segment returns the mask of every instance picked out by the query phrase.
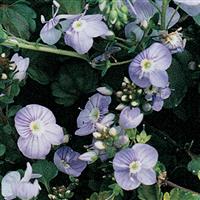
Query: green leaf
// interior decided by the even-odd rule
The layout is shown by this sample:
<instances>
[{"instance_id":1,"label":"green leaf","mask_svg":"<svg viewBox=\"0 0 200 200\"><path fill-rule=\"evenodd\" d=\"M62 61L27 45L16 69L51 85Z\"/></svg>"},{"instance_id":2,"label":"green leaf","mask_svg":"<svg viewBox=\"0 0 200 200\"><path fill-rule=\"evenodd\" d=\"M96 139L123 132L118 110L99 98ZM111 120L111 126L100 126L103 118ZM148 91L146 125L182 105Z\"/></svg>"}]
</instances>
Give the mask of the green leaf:
<instances>
[{"instance_id":1,"label":"green leaf","mask_svg":"<svg viewBox=\"0 0 200 200\"><path fill-rule=\"evenodd\" d=\"M35 18L36 18L36 14L34 10L28 6L28 2L26 1L19 1L8 5L10 4L2 4L4 5L0 7L0 23L6 30L7 31L18 37L20 37L24 39L29 39L30 35L30 32L34 32L36 27Z\"/></svg>"},{"instance_id":2,"label":"green leaf","mask_svg":"<svg viewBox=\"0 0 200 200\"><path fill-rule=\"evenodd\" d=\"M40 177L39 180L40 182L44 184L48 192L49 190L49 183L52 179L56 177L58 173L58 171L56 167L53 163L46 160L42 160L38 161L32 165L34 173L37 173L42 175L41 179Z\"/></svg>"},{"instance_id":3,"label":"green leaf","mask_svg":"<svg viewBox=\"0 0 200 200\"><path fill-rule=\"evenodd\" d=\"M0 144L0 156L3 156L5 154L6 150L6 146L4 144Z\"/></svg>"},{"instance_id":4,"label":"green leaf","mask_svg":"<svg viewBox=\"0 0 200 200\"><path fill-rule=\"evenodd\" d=\"M193 174L198 176L198 174L200 171L200 157L196 157L194 158L188 163L187 167L189 171L193 173Z\"/></svg>"},{"instance_id":5,"label":"green leaf","mask_svg":"<svg viewBox=\"0 0 200 200\"><path fill-rule=\"evenodd\" d=\"M78 64L80 65L74 64L71 65L62 67L58 74L58 77L56 81L51 85L52 93L53 96L57 98L55 100L57 104L62 104L65 106L70 106L82 95L92 92L94 92L97 86L98 78L96 73L90 66L86 65Z\"/></svg>"},{"instance_id":6,"label":"green leaf","mask_svg":"<svg viewBox=\"0 0 200 200\"><path fill-rule=\"evenodd\" d=\"M3 29L2 25L0 23L0 42L4 42L2 41L6 40L7 36Z\"/></svg>"},{"instance_id":7,"label":"green leaf","mask_svg":"<svg viewBox=\"0 0 200 200\"><path fill-rule=\"evenodd\" d=\"M110 191L102 191L104 192L100 192L98 195L98 193L94 193L90 196L90 200L104 200L108 198L112 195L112 192Z\"/></svg>"},{"instance_id":8,"label":"green leaf","mask_svg":"<svg viewBox=\"0 0 200 200\"><path fill-rule=\"evenodd\" d=\"M31 69L31 66L28 70L28 74L30 78L34 80L43 85L45 85L49 84L49 78L47 74L43 71L41 70L37 67L32 67Z\"/></svg>"},{"instance_id":9,"label":"green leaf","mask_svg":"<svg viewBox=\"0 0 200 200\"><path fill-rule=\"evenodd\" d=\"M22 106L18 105L14 105L10 107L8 113L8 117L11 117L15 116L15 115L17 112Z\"/></svg>"},{"instance_id":10,"label":"green leaf","mask_svg":"<svg viewBox=\"0 0 200 200\"><path fill-rule=\"evenodd\" d=\"M172 64L168 70L170 86L171 90L171 96L166 100L165 101L165 107L168 108L173 108L178 106L181 102L185 95L187 91L188 86L187 85L187 80L186 75L184 71L183 67L186 67L185 66L181 64L176 60L174 58Z\"/></svg>"},{"instance_id":11,"label":"green leaf","mask_svg":"<svg viewBox=\"0 0 200 200\"><path fill-rule=\"evenodd\" d=\"M170 193L170 200L200 200L200 195L195 194L190 192L186 192L182 190L175 188L176 189L172 189Z\"/></svg>"},{"instance_id":12,"label":"green leaf","mask_svg":"<svg viewBox=\"0 0 200 200\"><path fill-rule=\"evenodd\" d=\"M77 1L71 0L57 0L60 5L61 9L60 7L60 11L65 13L67 12L69 14L78 14L82 12L84 8L85 1L83 0L75 0Z\"/></svg>"},{"instance_id":13,"label":"green leaf","mask_svg":"<svg viewBox=\"0 0 200 200\"><path fill-rule=\"evenodd\" d=\"M162 197L163 195L158 185L153 185L149 186L141 185L138 190L138 198L141 200L162 200Z\"/></svg>"},{"instance_id":14,"label":"green leaf","mask_svg":"<svg viewBox=\"0 0 200 200\"><path fill-rule=\"evenodd\" d=\"M200 15L196 15L198 16L194 16L193 18L196 23L200 26Z\"/></svg>"}]
</instances>

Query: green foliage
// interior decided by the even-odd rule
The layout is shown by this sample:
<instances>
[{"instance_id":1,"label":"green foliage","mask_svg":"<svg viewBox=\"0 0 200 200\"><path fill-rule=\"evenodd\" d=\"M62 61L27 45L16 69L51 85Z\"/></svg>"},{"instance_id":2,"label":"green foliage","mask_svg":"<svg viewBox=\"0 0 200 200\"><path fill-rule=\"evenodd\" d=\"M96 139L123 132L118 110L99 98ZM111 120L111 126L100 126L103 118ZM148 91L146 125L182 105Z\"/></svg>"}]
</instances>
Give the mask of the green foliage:
<instances>
[{"instance_id":1,"label":"green foliage","mask_svg":"<svg viewBox=\"0 0 200 200\"><path fill-rule=\"evenodd\" d=\"M92 92L94 92L97 86L98 78L97 74L92 70L90 66L82 64L76 65L77 64L73 64L71 65L63 66L60 71L59 71L57 80L52 84L52 95L56 97L56 103L61 104L65 106L69 106L75 103L75 102L80 96L81 95L86 94Z\"/></svg>"},{"instance_id":2,"label":"green foliage","mask_svg":"<svg viewBox=\"0 0 200 200\"><path fill-rule=\"evenodd\" d=\"M5 154L6 150L6 146L4 144L0 144L0 156L3 156Z\"/></svg>"},{"instance_id":3,"label":"green foliage","mask_svg":"<svg viewBox=\"0 0 200 200\"><path fill-rule=\"evenodd\" d=\"M49 184L51 180L57 176L58 172L57 168L56 167L53 163L46 160L42 160L38 161L32 165L34 173L37 173L42 175L41 179L40 177L39 180L40 182L44 184L48 192L49 190Z\"/></svg>"},{"instance_id":4,"label":"green foliage","mask_svg":"<svg viewBox=\"0 0 200 200\"><path fill-rule=\"evenodd\" d=\"M63 13L67 13L66 12L69 14L78 14L82 12L84 7L85 1L83 0L66 0L68 1L64 0L58 0L59 4L61 5L61 9L59 10Z\"/></svg>"},{"instance_id":5,"label":"green foliage","mask_svg":"<svg viewBox=\"0 0 200 200\"><path fill-rule=\"evenodd\" d=\"M175 188L176 189L172 189L170 193L170 198L166 199L163 200L200 200L200 195L195 194L190 192L185 191Z\"/></svg>"},{"instance_id":6,"label":"green foliage","mask_svg":"<svg viewBox=\"0 0 200 200\"><path fill-rule=\"evenodd\" d=\"M200 168L200 157L198 156L199 157L195 157L189 162L187 167L189 171L193 173L193 174L198 176L199 178Z\"/></svg>"},{"instance_id":7,"label":"green foliage","mask_svg":"<svg viewBox=\"0 0 200 200\"><path fill-rule=\"evenodd\" d=\"M43 85L45 85L49 84L49 78L47 74L43 71L36 67L33 67L28 69L28 74L30 78L34 80Z\"/></svg>"},{"instance_id":8,"label":"green foliage","mask_svg":"<svg viewBox=\"0 0 200 200\"><path fill-rule=\"evenodd\" d=\"M171 90L172 90L171 95L165 102L165 107L168 108L172 108L176 107L180 104L186 93L188 88L187 82L186 75L184 71L183 67L188 67L182 65L176 60L174 58L171 66L168 70L170 86Z\"/></svg>"},{"instance_id":9,"label":"green foliage","mask_svg":"<svg viewBox=\"0 0 200 200\"><path fill-rule=\"evenodd\" d=\"M110 191L105 191L98 193L94 193L91 195L89 200L104 200L108 198L112 195L112 192Z\"/></svg>"},{"instance_id":10,"label":"green foliage","mask_svg":"<svg viewBox=\"0 0 200 200\"><path fill-rule=\"evenodd\" d=\"M2 4L2 6L0 8L0 22L6 30L7 31L12 34L18 37L20 37L24 39L29 39L30 35L30 33L35 31L36 27L35 18L36 18L36 14L34 10L30 7L28 2L24 0L22 1L23 0L10 4Z\"/></svg>"},{"instance_id":11,"label":"green foliage","mask_svg":"<svg viewBox=\"0 0 200 200\"><path fill-rule=\"evenodd\" d=\"M158 185L153 185L149 186L141 185L138 190L138 198L141 200L162 200L162 198L163 194L162 194L161 190Z\"/></svg>"},{"instance_id":12,"label":"green foliage","mask_svg":"<svg viewBox=\"0 0 200 200\"><path fill-rule=\"evenodd\" d=\"M194 21L200 26L200 14L198 15L193 17Z\"/></svg>"}]
</instances>

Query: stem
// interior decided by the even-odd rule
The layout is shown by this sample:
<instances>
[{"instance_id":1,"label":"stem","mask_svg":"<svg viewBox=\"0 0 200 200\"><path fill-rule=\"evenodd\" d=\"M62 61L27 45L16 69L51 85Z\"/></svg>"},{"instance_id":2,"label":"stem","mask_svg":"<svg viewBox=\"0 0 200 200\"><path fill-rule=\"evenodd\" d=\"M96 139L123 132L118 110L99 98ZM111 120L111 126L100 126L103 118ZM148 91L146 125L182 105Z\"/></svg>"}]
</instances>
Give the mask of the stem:
<instances>
[{"instance_id":1,"label":"stem","mask_svg":"<svg viewBox=\"0 0 200 200\"><path fill-rule=\"evenodd\" d=\"M165 25L166 22L165 23L166 20L166 14L169 2L169 0L163 0L162 2L162 6L161 21L161 30L165 30L166 26L166 23Z\"/></svg>"},{"instance_id":2,"label":"stem","mask_svg":"<svg viewBox=\"0 0 200 200\"><path fill-rule=\"evenodd\" d=\"M53 48L46 45L45 45L38 43L33 42L29 42L25 40L19 39L21 38L11 37L9 36L4 42L0 43L0 45L8 47L18 47L23 49L27 49L35 51L45 52L68 56L78 58L86 61L89 62L89 60L87 56L85 55L81 55L73 51L69 51L60 49Z\"/></svg>"},{"instance_id":3,"label":"stem","mask_svg":"<svg viewBox=\"0 0 200 200\"><path fill-rule=\"evenodd\" d=\"M184 191L194 193L192 194L200 195L200 193L194 191L183 187L176 184L170 181L166 180L165 179L165 183L164 181L165 185L167 185L171 187L180 189Z\"/></svg>"},{"instance_id":4,"label":"stem","mask_svg":"<svg viewBox=\"0 0 200 200\"><path fill-rule=\"evenodd\" d=\"M133 59L129 59L131 60L122 61L122 62L111 63L111 66L115 66L122 65L130 63Z\"/></svg>"}]
</instances>

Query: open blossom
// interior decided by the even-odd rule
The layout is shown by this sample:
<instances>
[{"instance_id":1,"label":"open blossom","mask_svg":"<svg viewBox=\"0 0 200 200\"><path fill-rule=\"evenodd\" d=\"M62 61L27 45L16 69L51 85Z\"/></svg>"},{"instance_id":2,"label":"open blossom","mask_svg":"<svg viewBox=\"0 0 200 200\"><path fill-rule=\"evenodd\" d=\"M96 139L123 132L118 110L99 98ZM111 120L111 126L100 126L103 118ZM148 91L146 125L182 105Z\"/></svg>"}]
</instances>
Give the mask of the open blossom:
<instances>
[{"instance_id":1,"label":"open blossom","mask_svg":"<svg viewBox=\"0 0 200 200\"><path fill-rule=\"evenodd\" d=\"M28 68L30 60L29 58L23 58L23 57L18 55L18 53L16 53L12 56L11 61L12 63L13 61L16 66L15 70L14 74L15 73L13 78L16 79L20 80L21 82L24 78L25 80L26 75L26 72Z\"/></svg>"},{"instance_id":2,"label":"open blossom","mask_svg":"<svg viewBox=\"0 0 200 200\"><path fill-rule=\"evenodd\" d=\"M131 148L123 149L116 154L113 161L114 175L117 182L124 190L132 190L138 188L141 183L145 185L151 185L155 183L156 183L156 173L153 169L153 168L156 164L158 160L158 154L156 150L151 146L147 144L136 144Z\"/></svg>"},{"instance_id":3,"label":"open blossom","mask_svg":"<svg viewBox=\"0 0 200 200\"><path fill-rule=\"evenodd\" d=\"M64 40L65 38L65 43L75 49L78 53L83 54L88 52L92 46L93 44L93 38L106 35L109 31L106 25L102 20L103 16L99 14L91 15L84 15L84 14L77 17L77 15L73 15L75 17L68 20L63 21L61 24L63 27L67 27L63 30L65 31L65 35Z\"/></svg>"},{"instance_id":4,"label":"open blossom","mask_svg":"<svg viewBox=\"0 0 200 200\"><path fill-rule=\"evenodd\" d=\"M35 104L31 104L23 108L18 111L15 117L15 126L17 130L17 131L20 136L17 143L20 150L23 154L25 156L29 158L36 159L44 159L46 155L50 152L51 146L52 145L58 145L62 143L63 141L64 135L63 130L60 126L56 124L56 120L52 112L48 109L47 108L40 105Z\"/></svg>"},{"instance_id":5,"label":"open blossom","mask_svg":"<svg viewBox=\"0 0 200 200\"><path fill-rule=\"evenodd\" d=\"M152 102L152 107L151 105L152 110L157 111L157 112L161 110L164 104L164 100L168 98L169 98L170 94L171 96L171 91L169 87L163 88L152 87L150 90L150 88L146 88L145 90L146 96L145 94L145 99Z\"/></svg>"},{"instance_id":6,"label":"open blossom","mask_svg":"<svg viewBox=\"0 0 200 200\"><path fill-rule=\"evenodd\" d=\"M143 119L143 114L141 113L139 108L135 108L125 107L120 114L119 122L120 126L124 129L130 129L135 128L140 124Z\"/></svg>"},{"instance_id":7,"label":"open blossom","mask_svg":"<svg viewBox=\"0 0 200 200\"><path fill-rule=\"evenodd\" d=\"M175 3L179 5L181 9L182 9L188 14L191 16L195 16L199 14L200 14L200 0L174 0Z\"/></svg>"},{"instance_id":8,"label":"open blossom","mask_svg":"<svg viewBox=\"0 0 200 200\"><path fill-rule=\"evenodd\" d=\"M2 185L1 192L5 199L10 200L14 199L17 197L23 200L30 200L38 195L41 189L37 179L33 182L30 180L33 179L39 178L42 176L38 174L32 174L32 168L30 164L28 162L27 164L27 168L26 170L23 178L21 178L20 173L17 171L12 171L5 175L2 180Z\"/></svg>"},{"instance_id":9,"label":"open blossom","mask_svg":"<svg viewBox=\"0 0 200 200\"><path fill-rule=\"evenodd\" d=\"M143 88L149 87L151 85L164 88L168 85L168 75L166 71L170 66L172 61L172 57L170 51L163 45L159 43L155 43L150 46L150 47L146 49L135 57L131 63L129 67L129 75L132 81L137 85Z\"/></svg>"},{"instance_id":10,"label":"open blossom","mask_svg":"<svg viewBox=\"0 0 200 200\"><path fill-rule=\"evenodd\" d=\"M53 9L56 8L56 10L54 14L53 12L53 17L49 21L45 21L45 19L43 15L41 16L41 20L43 24L45 24L43 28L42 28L40 32L40 36L43 42L47 44L52 45L56 43L57 43L61 36L62 32L56 28L55 28L58 24L60 20L60 15L56 16L59 10L60 5L55 1L53 1Z\"/></svg>"},{"instance_id":11,"label":"open blossom","mask_svg":"<svg viewBox=\"0 0 200 200\"><path fill-rule=\"evenodd\" d=\"M76 135L83 136L88 135L92 133L97 129L96 124L98 123L103 124L106 126L108 126L112 124L113 123L114 115L115 114L108 114L108 107L111 102L111 97L109 96L104 96L100 94L97 93L90 97L89 100L85 106L85 109L81 111L77 119L77 125L79 129L75 132Z\"/></svg>"},{"instance_id":12,"label":"open blossom","mask_svg":"<svg viewBox=\"0 0 200 200\"><path fill-rule=\"evenodd\" d=\"M58 169L62 172L69 175L76 177L80 176L82 172L86 167L87 166L87 162L83 161L79 159L80 155L78 152L74 151L69 147L65 146L63 146L56 151L54 155L54 162Z\"/></svg>"}]
</instances>

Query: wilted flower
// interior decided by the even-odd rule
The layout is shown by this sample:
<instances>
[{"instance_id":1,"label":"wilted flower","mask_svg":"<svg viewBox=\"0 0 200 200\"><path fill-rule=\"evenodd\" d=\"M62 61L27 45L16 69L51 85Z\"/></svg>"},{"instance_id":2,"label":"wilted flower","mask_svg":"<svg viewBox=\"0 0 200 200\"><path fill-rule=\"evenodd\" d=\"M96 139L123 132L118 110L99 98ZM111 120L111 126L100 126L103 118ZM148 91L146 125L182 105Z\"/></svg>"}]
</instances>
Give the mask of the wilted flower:
<instances>
[{"instance_id":1,"label":"wilted flower","mask_svg":"<svg viewBox=\"0 0 200 200\"><path fill-rule=\"evenodd\" d=\"M183 9L188 15L192 16L195 16L199 14L200 14L200 0L175 0L173 1L181 7L181 9Z\"/></svg>"},{"instance_id":2,"label":"wilted flower","mask_svg":"<svg viewBox=\"0 0 200 200\"><path fill-rule=\"evenodd\" d=\"M100 94L97 93L90 97L89 100L85 106L85 109L81 111L77 119L77 125L79 129L75 132L76 135L83 136L88 135L94 132L95 132L97 123L103 124L106 126L108 126L112 124L113 123L114 115L110 113L109 115L108 112L108 107L111 102L111 97L109 96L104 96Z\"/></svg>"},{"instance_id":3,"label":"wilted flower","mask_svg":"<svg viewBox=\"0 0 200 200\"><path fill-rule=\"evenodd\" d=\"M21 179L20 173L18 171L14 171L10 172L3 177L2 182L2 187L1 189L3 197L8 200L14 199L17 197L23 200L30 200L34 197L37 197L38 193L39 195L39 190L41 190L39 183L38 185L38 180L35 180L33 183L29 180L41 177L41 175L37 174L32 174L32 168L30 164L28 162L27 164L27 168L25 172L24 177Z\"/></svg>"},{"instance_id":4,"label":"wilted flower","mask_svg":"<svg viewBox=\"0 0 200 200\"><path fill-rule=\"evenodd\" d=\"M58 24L61 18L61 16L60 15L56 16L59 10L60 5L54 0L53 3L53 7L52 9L56 8L56 10L53 14L53 18L48 21L45 21L45 19L43 15L41 17L41 22L46 24L43 27L40 32L40 36L43 42L49 44L49 45L53 45L53 44L57 43L61 36L62 32L59 30L55 28Z\"/></svg>"},{"instance_id":5,"label":"wilted flower","mask_svg":"<svg viewBox=\"0 0 200 200\"><path fill-rule=\"evenodd\" d=\"M61 22L61 24L64 30L65 34L65 43L75 49L78 53L83 54L88 52L92 46L93 44L93 38L105 35L108 31L106 24L102 21L103 17L103 16L99 14L93 15L84 15L84 14L79 16L75 15L74 14L74 18Z\"/></svg>"},{"instance_id":6,"label":"wilted flower","mask_svg":"<svg viewBox=\"0 0 200 200\"><path fill-rule=\"evenodd\" d=\"M20 136L17 143L20 150L23 154L25 156L29 158L36 159L44 159L46 155L50 152L51 147L52 143L54 145L58 145L62 143L64 138L63 130L60 126L56 124L56 120L52 112L48 109L47 108L40 105L35 104L31 104L23 108L18 111L15 117L15 126L17 130L17 131Z\"/></svg>"},{"instance_id":7,"label":"wilted flower","mask_svg":"<svg viewBox=\"0 0 200 200\"><path fill-rule=\"evenodd\" d=\"M25 79L26 75L26 72L28 68L30 60L28 59L30 58L23 58L23 57L18 55L18 53L16 53L12 56L11 61L12 62L14 62L15 66L16 64L15 70L14 74L15 73L13 78L15 79L19 79L17 80L21 81L24 79Z\"/></svg>"},{"instance_id":8,"label":"wilted flower","mask_svg":"<svg viewBox=\"0 0 200 200\"><path fill-rule=\"evenodd\" d=\"M86 162L79 159L80 154L77 152L72 150L70 147L65 146L60 148L55 152L54 157L54 162L58 169L62 172L69 175L76 177L80 176L83 170L86 168L87 164Z\"/></svg>"},{"instance_id":9,"label":"wilted flower","mask_svg":"<svg viewBox=\"0 0 200 200\"><path fill-rule=\"evenodd\" d=\"M166 47L170 50L172 54L175 53L176 53L184 51L186 43L186 39L183 39L183 37L182 33L178 32L180 31L178 30L174 32L167 34L169 33L163 34L163 35L161 39L161 40Z\"/></svg>"},{"instance_id":10,"label":"wilted flower","mask_svg":"<svg viewBox=\"0 0 200 200\"><path fill-rule=\"evenodd\" d=\"M136 56L133 60L129 67L129 75L132 81L137 85L143 88L147 87L151 85L164 88L168 85L168 75L166 71L170 66L172 61L172 57L170 51L163 45L159 43L154 43L148 48Z\"/></svg>"},{"instance_id":11,"label":"wilted flower","mask_svg":"<svg viewBox=\"0 0 200 200\"><path fill-rule=\"evenodd\" d=\"M156 150L154 148L147 144L135 144L132 148L128 148L120 151L116 154L113 161L114 175L117 182L124 190L132 190L138 188L141 183L145 185L151 185L155 183L156 183L156 173L153 169L153 168L156 164L158 160L158 154Z\"/></svg>"},{"instance_id":12,"label":"wilted flower","mask_svg":"<svg viewBox=\"0 0 200 200\"><path fill-rule=\"evenodd\" d=\"M135 128L140 124L143 119L143 114L141 113L139 108L132 108L132 109L129 107L125 107L127 108L124 108L120 114L119 122L120 126L124 129L130 129Z\"/></svg>"}]
</instances>

